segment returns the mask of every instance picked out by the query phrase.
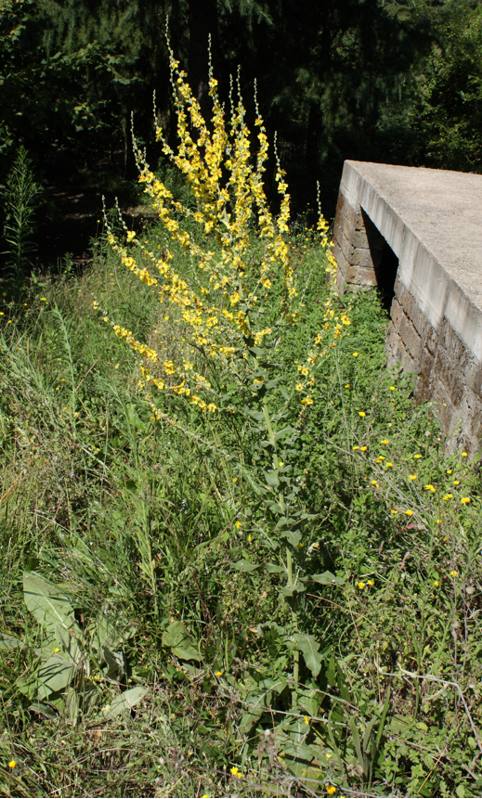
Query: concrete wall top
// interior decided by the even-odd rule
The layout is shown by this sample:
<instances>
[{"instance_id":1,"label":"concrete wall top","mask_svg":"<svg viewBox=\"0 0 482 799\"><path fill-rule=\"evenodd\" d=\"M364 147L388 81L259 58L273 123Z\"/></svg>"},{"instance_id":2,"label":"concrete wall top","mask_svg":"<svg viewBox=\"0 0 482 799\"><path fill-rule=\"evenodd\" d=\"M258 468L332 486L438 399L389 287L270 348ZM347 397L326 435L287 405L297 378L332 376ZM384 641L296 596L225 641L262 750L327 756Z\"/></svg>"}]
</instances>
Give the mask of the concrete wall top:
<instances>
[{"instance_id":1,"label":"concrete wall top","mask_svg":"<svg viewBox=\"0 0 482 799\"><path fill-rule=\"evenodd\" d=\"M482 175L450 171L353 161L345 161L340 190L353 208L361 206L386 240L399 259L398 277L415 296L434 327L446 316L478 360L482 359Z\"/></svg>"}]
</instances>

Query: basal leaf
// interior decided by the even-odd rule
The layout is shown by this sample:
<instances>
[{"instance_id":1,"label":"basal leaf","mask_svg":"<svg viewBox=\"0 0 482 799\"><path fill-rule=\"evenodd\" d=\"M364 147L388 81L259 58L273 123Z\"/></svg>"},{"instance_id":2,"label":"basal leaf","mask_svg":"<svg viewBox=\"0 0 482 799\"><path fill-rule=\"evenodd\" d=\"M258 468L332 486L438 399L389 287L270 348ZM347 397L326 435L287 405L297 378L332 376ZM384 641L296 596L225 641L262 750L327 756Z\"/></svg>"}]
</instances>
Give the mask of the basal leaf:
<instances>
[{"instance_id":1,"label":"basal leaf","mask_svg":"<svg viewBox=\"0 0 482 799\"><path fill-rule=\"evenodd\" d=\"M190 660L201 661L202 658L199 652L199 647L197 642L187 629L185 624L181 621L173 621L166 629L163 633L162 640L163 645L171 649L174 655L182 660Z\"/></svg>"}]
</instances>

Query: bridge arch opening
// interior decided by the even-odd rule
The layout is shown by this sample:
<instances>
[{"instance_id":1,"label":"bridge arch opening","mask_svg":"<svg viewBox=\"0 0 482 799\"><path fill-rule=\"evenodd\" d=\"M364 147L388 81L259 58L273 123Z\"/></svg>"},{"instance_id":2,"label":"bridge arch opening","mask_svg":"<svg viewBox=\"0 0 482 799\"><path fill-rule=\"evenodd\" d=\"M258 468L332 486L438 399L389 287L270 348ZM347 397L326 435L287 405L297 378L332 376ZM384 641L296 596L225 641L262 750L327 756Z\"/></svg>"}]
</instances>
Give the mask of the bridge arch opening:
<instances>
[{"instance_id":1,"label":"bridge arch opening","mask_svg":"<svg viewBox=\"0 0 482 799\"><path fill-rule=\"evenodd\" d=\"M376 279L377 289L381 299L382 304L389 315L391 307L395 292L395 284L399 263L399 259L388 243L363 209L361 209L367 239Z\"/></svg>"}]
</instances>

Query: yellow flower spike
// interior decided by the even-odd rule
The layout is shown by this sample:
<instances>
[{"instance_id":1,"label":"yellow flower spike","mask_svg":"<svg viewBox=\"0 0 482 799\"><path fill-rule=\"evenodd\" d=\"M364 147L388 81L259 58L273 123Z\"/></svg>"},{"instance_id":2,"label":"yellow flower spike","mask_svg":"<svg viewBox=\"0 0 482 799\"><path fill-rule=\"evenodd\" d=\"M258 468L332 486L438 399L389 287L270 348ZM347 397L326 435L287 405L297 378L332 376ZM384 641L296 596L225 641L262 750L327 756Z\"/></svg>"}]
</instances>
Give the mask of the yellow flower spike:
<instances>
[{"instance_id":1,"label":"yellow flower spike","mask_svg":"<svg viewBox=\"0 0 482 799\"><path fill-rule=\"evenodd\" d=\"M467 496L460 498L461 505L467 505L471 503L471 498Z\"/></svg>"}]
</instances>

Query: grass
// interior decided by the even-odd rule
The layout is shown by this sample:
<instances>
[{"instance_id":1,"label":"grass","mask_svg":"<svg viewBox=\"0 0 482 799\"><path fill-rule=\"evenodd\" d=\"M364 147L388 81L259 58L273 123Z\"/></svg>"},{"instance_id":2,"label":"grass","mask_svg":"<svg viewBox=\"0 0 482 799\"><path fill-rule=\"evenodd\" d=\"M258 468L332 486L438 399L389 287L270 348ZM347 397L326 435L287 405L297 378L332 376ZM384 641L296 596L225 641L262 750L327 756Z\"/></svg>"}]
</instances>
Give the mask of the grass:
<instances>
[{"instance_id":1,"label":"grass","mask_svg":"<svg viewBox=\"0 0 482 799\"><path fill-rule=\"evenodd\" d=\"M177 319L163 320L153 293L116 269L114 256L98 243L92 268L82 276L36 281L26 296L2 316L0 380L0 588L0 792L6 796L311 796L321 795L476 796L478 792L477 690L480 662L477 621L477 582L480 559L477 463L460 453L447 456L429 407L413 405L410 380L384 368L384 338L387 321L374 292L345 299L352 321L336 349L329 349L318 367L313 406L301 417L291 409L295 367L322 321L327 288L319 248L307 234L294 241L305 304L304 316L262 366L272 383L268 423L256 413L258 392L247 384L238 398L227 373L221 390L235 411L207 417L170 396L160 400L158 421L137 384L136 360L92 310L92 299L170 357L184 350L183 333ZM46 605L32 611L32 594L21 585L34 571L50 582L37 602L62 602L67 638L48 625ZM54 691L41 669L56 648L71 665L70 679ZM280 524L279 502L291 511L290 529Z\"/></svg>"}]
</instances>

